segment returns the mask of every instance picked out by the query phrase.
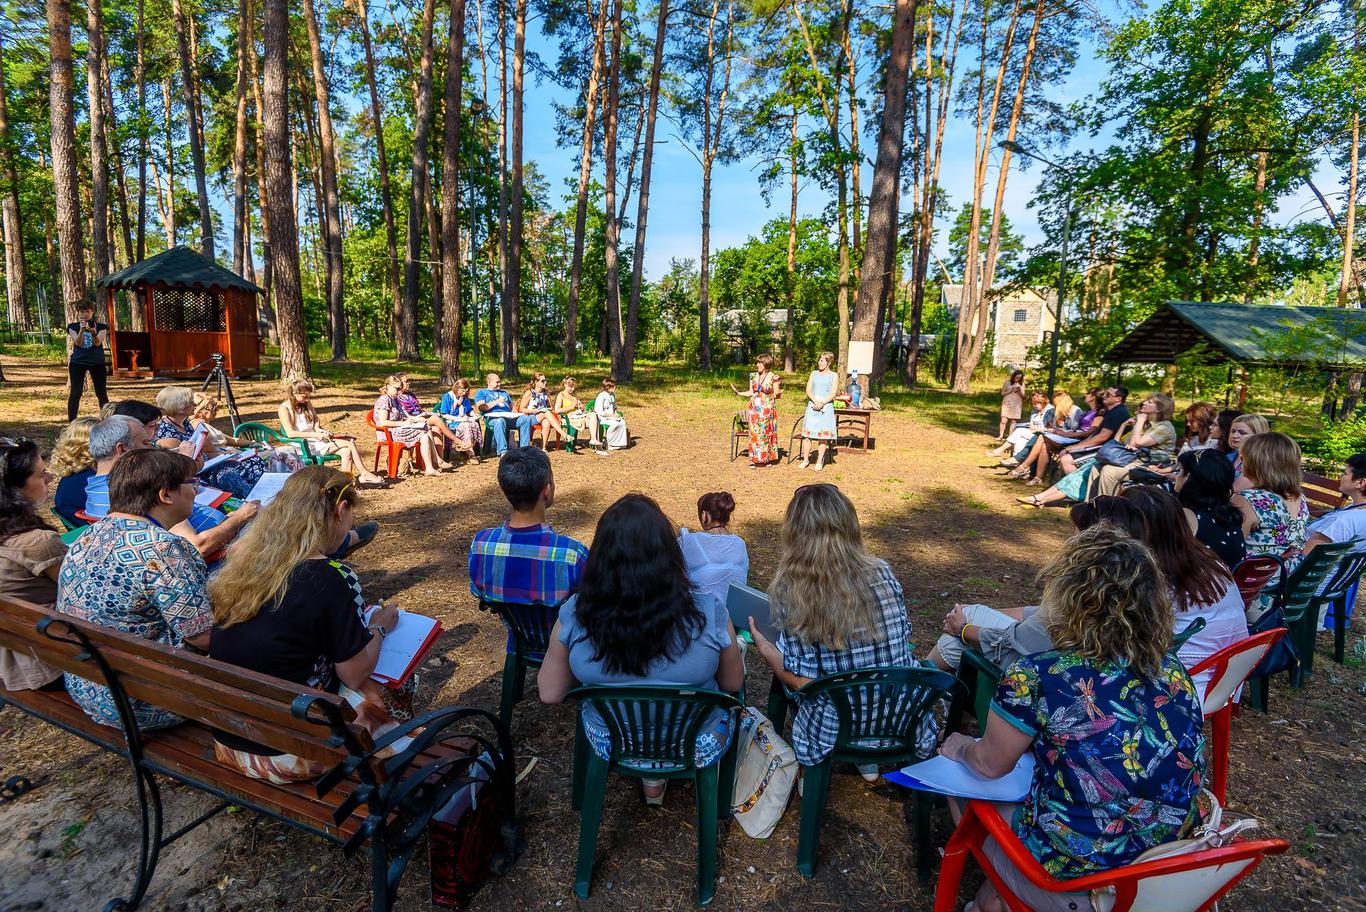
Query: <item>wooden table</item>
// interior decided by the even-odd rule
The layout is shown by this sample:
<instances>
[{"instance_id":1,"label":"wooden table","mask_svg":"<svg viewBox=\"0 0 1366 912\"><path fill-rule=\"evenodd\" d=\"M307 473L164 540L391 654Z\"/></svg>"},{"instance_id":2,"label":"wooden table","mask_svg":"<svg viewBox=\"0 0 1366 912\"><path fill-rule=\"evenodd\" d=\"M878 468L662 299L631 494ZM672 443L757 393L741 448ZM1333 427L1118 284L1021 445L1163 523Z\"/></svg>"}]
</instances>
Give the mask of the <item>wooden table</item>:
<instances>
[{"instance_id":1,"label":"wooden table","mask_svg":"<svg viewBox=\"0 0 1366 912\"><path fill-rule=\"evenodd\" d=\"M874 410L861 408L846 408L836 407L837 428L836 432L837 450L839 440L846 436L855 437L854 431L858 431L861 438L861 453L867 453L871 436L871 420ZM843 448L849 452L856 452L855 447L851 446Z\"/></svg>"}]
</instances>

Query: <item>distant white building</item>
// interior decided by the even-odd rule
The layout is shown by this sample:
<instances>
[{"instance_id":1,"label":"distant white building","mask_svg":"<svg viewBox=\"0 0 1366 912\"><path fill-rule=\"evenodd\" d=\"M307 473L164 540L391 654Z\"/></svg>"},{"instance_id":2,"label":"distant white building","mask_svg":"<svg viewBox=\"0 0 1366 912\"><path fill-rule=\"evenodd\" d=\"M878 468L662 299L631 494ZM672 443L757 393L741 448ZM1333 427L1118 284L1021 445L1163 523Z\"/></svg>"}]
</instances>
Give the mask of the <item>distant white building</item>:
<instances>
[{"instance_id":1,"label":"distant white building","mask_svg":"<svg viewBox=\"0 0 1366 912\"><path fill-rule=\"evenodd\" d=\"M1040 291L1033 288L996 286L990 303L989 326L993 336L992 362L995 367L1007 365L1037 367L1039 363L1028 361L1028 348L1041 344L1053 328L1055 292L1051 290ZM960 315L963 285L941 285L941 302L956 317Z\"/></svg>"}]
</instances>

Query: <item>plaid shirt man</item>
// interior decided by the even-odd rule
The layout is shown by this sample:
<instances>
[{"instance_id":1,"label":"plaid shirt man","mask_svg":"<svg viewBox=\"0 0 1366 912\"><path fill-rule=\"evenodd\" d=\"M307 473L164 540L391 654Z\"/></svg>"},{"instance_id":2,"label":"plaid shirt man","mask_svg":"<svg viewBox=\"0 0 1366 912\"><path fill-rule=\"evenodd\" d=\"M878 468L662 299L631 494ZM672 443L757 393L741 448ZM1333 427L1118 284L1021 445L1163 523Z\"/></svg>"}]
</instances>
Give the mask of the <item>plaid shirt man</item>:
<instances>
[{"instance_id":1,"label":"plaid shirt man","mask_svg":"<svg viewBox=\"0 0 1366 912\"><path fill-rule=\"evenodd\" d=\"M887 564L882 561L870 585L879 606L879 627L883 637L875 642L864 631L851 637L844 650L835 650L816 644L809 644L783 631L779 632L776 643L783 656L785 670L801 677L813 679L836 673L876 667L910 667L914 666L908 641L910 630L902 588ZM839 728L836 710L827 696L800 701L793 721L792 740L798 762L804 765L813 765L823 760L834 748Z\"/></svg>"},{"instance_id":2,"label":"plaid shirt man","mask_svg":"<svg viewBox=\"0 0 1366 912\"><path fill-rule=\"evenodd\" d=\"M546 524L514 529L505 524L481 530L475 536L470 548L468 565L471 592L482 599L520 604L558 604L579 588L588 549L575 539L555 532Z\"/></svg>"}]
</instances>

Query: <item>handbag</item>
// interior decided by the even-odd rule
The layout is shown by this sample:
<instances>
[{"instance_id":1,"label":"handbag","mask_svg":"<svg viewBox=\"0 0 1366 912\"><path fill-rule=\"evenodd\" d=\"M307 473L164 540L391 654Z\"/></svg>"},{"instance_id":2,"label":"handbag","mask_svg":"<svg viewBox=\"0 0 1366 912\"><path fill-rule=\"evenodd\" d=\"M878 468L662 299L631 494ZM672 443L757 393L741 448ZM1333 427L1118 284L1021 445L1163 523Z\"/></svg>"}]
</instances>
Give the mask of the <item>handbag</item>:
<instances>
[{"instance_id":1,"label":"handbag","mask_svg":"<svg viewBox=\"0 0 1366 912\"><path fill-rule=\"evenodd\" d=\"M1132 450L1117 441L1108 441L1100 447L1095 456L1096 463L1103 466L1111 466L1122 467L1130 465L1144 456L1145 450Z\"/></svg>"},{"instance_id":2,"label":"handbag","mask_svg":"<svg viewBox=\"0 0 1366 912\"><path fill-rule=\"evenodd\" d=\"M1301 663L1292 636L1285 635L1281 637L1267 652L1249 675L1249 679L1267 677L1294 669ZM1275 629L1286 627L1283 611L1279 606L1263 612L1249 627L1249 637Z\"/></svg>"},{"instance_id":3,"label":"handbag","mask_svg":"<svg viewBox=\"0 0 1366 912\"><path fill-rule=\"evenodd\" d=\"M744 707L737 735L739 740L732 804L735 818L748 835L763 840L772 834L785 810L797 779L797 761L794 750L779 734L769 719L756 707Z\"/></svg>"}]
</instances>

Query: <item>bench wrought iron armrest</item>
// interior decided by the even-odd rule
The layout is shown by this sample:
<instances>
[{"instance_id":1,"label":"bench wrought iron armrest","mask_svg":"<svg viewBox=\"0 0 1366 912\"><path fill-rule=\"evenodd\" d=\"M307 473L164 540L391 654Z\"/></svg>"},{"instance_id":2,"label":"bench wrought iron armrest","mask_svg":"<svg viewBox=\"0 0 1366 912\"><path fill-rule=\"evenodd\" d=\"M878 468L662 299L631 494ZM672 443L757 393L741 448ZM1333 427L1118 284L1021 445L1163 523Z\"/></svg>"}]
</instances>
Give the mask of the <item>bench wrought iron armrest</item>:
<instances>
[{"instance_id":1,"label":"bench wrought iron armrest","mask_svg":"<svg viewBox=\"0 0 1366 912\"><path fill-rule=\"evenodd\" d=\"M380 840L406 866L408 856L432 819L459 791L480 778L496 791L507 816L502 827L505 855L509 861L520 852L520 835L514 823L515 791L515 754L509 730L492 714L480 709L456 706L436 710L410 720L384 733L369 750L362 750L348 730L347 758L318 780L316 787L319 797L327 795L343 781L354 776L361 782L341 803L332 816L339 825L364 804L369 808L365 821L343 847L349 856L368 840ZM438 743L460 739L459 750L437 758L426 753ZM411 743L390 756L380 756L398 740L411 737ZM489 736L470 729L469 722L486 722L493 732ZM334 705L318 699L331 715ZM296 702L295 715L309 707ZM482 759L487 753L493 761Z\"/></svg>"}]
</instances>

